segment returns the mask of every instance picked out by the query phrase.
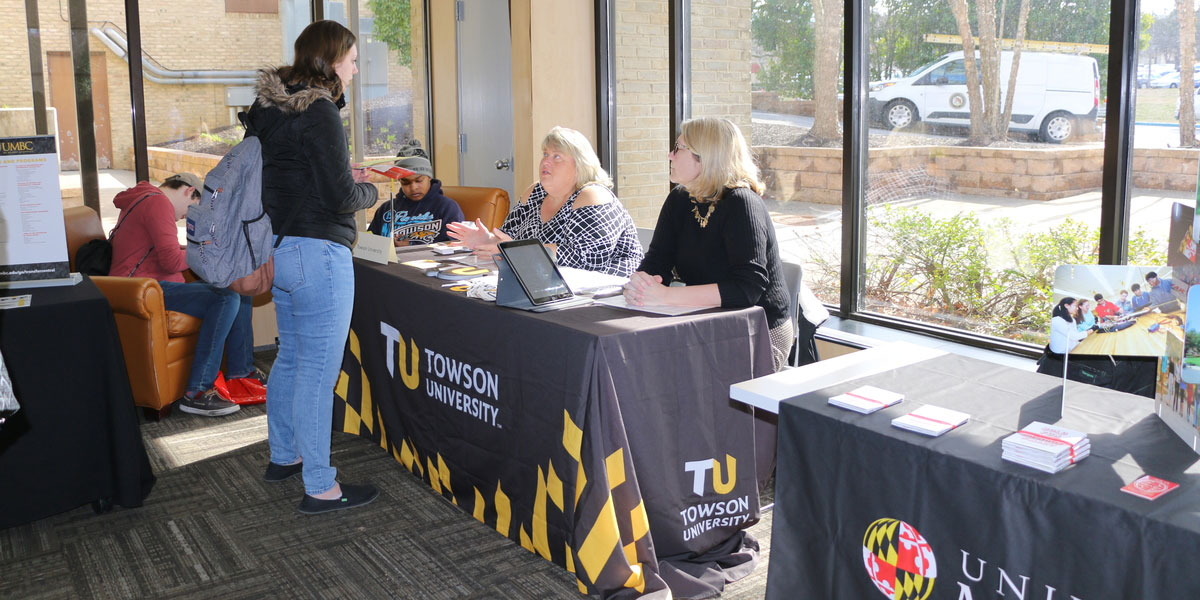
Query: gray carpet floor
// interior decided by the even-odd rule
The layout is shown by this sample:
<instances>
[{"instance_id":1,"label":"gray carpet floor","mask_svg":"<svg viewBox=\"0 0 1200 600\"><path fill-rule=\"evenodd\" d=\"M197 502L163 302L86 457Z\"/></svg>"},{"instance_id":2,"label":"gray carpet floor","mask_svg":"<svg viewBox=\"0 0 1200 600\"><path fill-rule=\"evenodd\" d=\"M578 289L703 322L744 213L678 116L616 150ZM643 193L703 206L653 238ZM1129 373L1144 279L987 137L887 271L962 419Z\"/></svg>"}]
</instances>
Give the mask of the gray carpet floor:
<instances>
[{"instance_id":1,"label":"gray carpet floor","mask_svg":"<svg viewBox=\"0 0 1200 600\"><path fill-rule=\"evenodd\" d=\"M176 412L160 422L142 424L143 437L158 481L143 507L96 515L88 506L22 526L0 530L0 598L41 599L96 598L236 598L581 599L573 575L508 540L442 498L371 442L342 433L333 433L332 460L343 482L370 481L381 489L381 497L367 507L315 516L304 516L294 510L304 490L298 478L273 485L260 479L268 458L265 409L250 405L228 417L208 418ZM764 598L772 512L750 529L762 546L763 559L753 574L728 586L720 598Z\"/></svg>"}]
</instances>

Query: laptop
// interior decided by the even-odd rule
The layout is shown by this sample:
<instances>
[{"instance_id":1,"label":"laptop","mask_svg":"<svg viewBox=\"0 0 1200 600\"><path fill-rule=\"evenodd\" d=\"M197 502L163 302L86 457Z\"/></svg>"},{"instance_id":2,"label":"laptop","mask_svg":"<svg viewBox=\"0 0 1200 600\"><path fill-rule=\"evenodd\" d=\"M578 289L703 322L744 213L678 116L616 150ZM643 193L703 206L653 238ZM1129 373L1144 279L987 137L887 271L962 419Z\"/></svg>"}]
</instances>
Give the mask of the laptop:
<instances>
[{"instance_id":1,"label":"laptop","mask_svg":"<svg viewBox=\"0 0 1200 600\"><path fill-rule=\"evenodd\" d=\"M589 298L575 295L570 288L544 246L536 239L503 241L498 246L500 257L498 261L497 305L538 312L588 305L593 301Z\"/></svg>"}]
</instances>

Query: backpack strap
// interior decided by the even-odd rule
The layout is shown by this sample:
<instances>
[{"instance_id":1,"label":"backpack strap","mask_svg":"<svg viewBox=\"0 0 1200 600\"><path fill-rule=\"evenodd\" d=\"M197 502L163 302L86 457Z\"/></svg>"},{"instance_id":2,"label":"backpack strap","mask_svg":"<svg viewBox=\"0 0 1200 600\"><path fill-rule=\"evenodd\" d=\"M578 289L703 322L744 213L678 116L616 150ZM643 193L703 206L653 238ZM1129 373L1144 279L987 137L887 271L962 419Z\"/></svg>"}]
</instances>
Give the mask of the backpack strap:
<instances>
[{"instance_id":1,"label":"backpack strap","mask_svg":"<svg viewBox=\"0 0 1200 600\"><path fill-rule=\"evenodd\" d=\"M118 222L110 232L107 239L111 242L111 241L116 231L133 210L144 200L150 196L159 192L149 192L132 205L119 220Z\"/></svg>"},{"instance_id":2,"label":"backpack strap","mask_svg":"<svg viewBox=\"0 0 1200 600\"><path fill-rule=\"evenodd\" d=\"M109 233L108 240L110 244L116 231L133 210L144 200L158 192L149 192L132 205ZM136 271L154 250L153 245L146 253L135 265L127 277L132 277Z\"/></svg>"},{"instance_id":3,"label":"backpack strap","mask_svg":"<svg viewBox=\"0 0 1200 600\"><path fill-rule=\"evenodd\" d=\"M284 125L293 117L286 117L280 120L270 128L260 132L249 123L247 111L242 111L238 113L238 119L246 129L246 135L251 136L258 137L261 143L269 139ZM291 225L305 203L301 201L300 205L296 206L291 210L280 229L272 248L277 249L281 243L283 238L290 229Z\"/></svg>"},{"instance_id":4,"label":"backpack strap","mask_svg":"<svg viewBox=\"0 0 1200 600\"><path fill-rule=\"evenodd\" d=\"M135 273L140 266L148 257L153 251L154 247L152 246L147 252L135 265L127 277L133 277Z\"/></svg>"}]
</instances>

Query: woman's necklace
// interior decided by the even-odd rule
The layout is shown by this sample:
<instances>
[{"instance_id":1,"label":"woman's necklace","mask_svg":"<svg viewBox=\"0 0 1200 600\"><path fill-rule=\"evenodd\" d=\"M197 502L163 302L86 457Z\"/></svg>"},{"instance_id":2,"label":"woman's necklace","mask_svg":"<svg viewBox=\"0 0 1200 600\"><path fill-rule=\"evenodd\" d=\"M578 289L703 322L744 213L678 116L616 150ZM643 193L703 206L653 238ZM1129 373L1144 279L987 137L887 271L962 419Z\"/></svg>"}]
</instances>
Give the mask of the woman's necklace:
<instances>
[{"instance_id":1,"label":"woman's necklace","mask_svg":"<svg viewBox=\"0 0 1200 600\"><path fill-rule=\"evenodd\" d=\"M701 203L692 198L693 207L692 212L701 228L706 228L710 217L711 217L716 205L715 203L703 203L707 209L704 215L701 215L700 208Z\"/></svg>"}]
</instances>

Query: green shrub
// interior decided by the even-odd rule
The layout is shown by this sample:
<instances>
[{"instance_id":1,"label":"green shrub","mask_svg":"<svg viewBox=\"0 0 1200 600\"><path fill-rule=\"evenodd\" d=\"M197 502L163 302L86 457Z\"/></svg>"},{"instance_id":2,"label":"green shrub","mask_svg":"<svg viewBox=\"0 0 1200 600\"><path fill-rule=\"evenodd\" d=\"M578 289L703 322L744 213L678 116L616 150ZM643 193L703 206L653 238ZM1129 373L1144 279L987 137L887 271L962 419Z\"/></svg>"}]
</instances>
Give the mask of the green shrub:
<instances>
[{"instance_id":1,"label":"green shrub","mask_svg":"<svg viewBox=\"0 0 1200 600\"><path fill-rule=\"evenodd\" d=\"M985 225L973 211L939 218L918 208L879 205L868 208L868 246L864 271L864 308L995 336L1042 344L1048 336L1054 271L1061 264L1094 264L1098 258L1099 229L1070 218L1048 229L1030 231L1005 218ZM825 301L837 301L824 291L837 289L840 272L840 248L806 243L811 268L805 279ZM1132 264L1160 265L1165 263L1165 243L1138 229L1129 241L1129 259Z\"/></svg>"}]
</instances>

